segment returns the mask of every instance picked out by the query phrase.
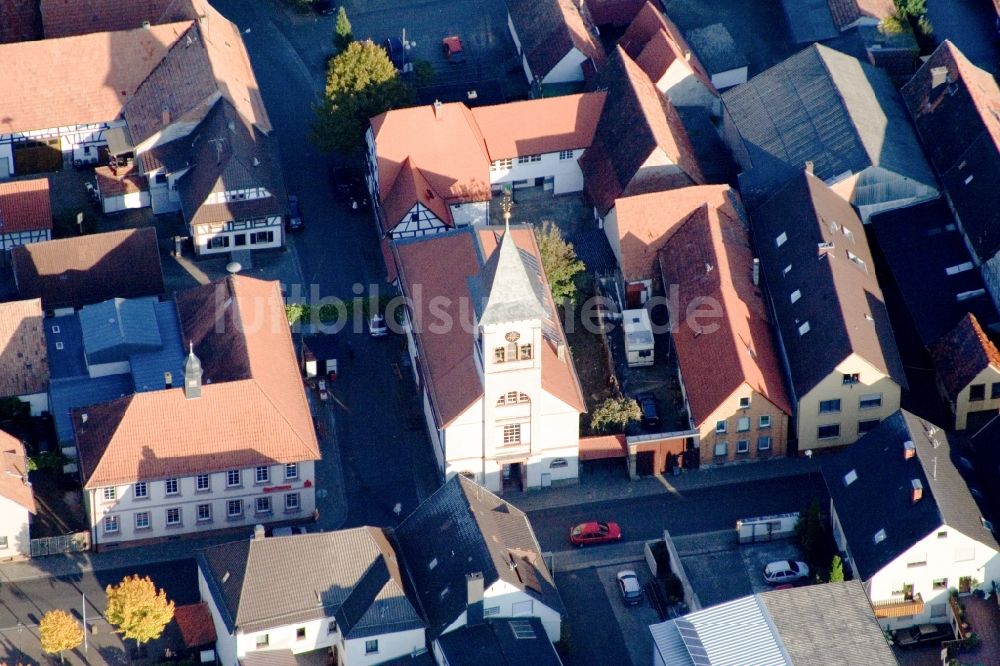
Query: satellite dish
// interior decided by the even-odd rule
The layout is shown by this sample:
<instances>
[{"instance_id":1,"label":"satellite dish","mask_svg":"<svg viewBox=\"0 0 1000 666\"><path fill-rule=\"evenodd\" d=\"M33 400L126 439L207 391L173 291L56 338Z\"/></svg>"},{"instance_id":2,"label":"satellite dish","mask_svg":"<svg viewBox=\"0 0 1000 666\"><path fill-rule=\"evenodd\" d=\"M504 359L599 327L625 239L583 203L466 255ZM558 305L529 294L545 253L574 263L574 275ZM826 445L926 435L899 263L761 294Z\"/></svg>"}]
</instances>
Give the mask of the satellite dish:
<instances>
[{"instance_id":1,"label":"satellite dish","mask_svg":"<svg viewBox=\"0 0 1000 666\"><path fill-rule=\"evenodd\" d=\"M240 263L236 261L232 261L227 264L226 268L227 272L233 275L238 273L243 269Z\"/></svg>"}]
</instances>

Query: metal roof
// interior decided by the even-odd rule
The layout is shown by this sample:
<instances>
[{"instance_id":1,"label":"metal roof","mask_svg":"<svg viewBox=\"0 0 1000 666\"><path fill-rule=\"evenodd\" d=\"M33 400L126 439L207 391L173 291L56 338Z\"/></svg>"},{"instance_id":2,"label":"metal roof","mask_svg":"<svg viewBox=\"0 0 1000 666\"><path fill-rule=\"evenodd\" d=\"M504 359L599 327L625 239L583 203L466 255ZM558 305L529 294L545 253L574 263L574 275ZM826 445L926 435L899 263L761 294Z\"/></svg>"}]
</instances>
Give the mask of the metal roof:
<instances>
[{"instance_id":1,"label":"metal roof","mask_svg":"<svg viewBox=\"0 0 1000 666\"><path fill-rule=\"evenodd\" d=\"M59 442L73 441L74 433L71 416L71 411L76 408L87 407L119 398L133 392L132 377L124 373L94 378L87 376L55 380L50 383L49 394L50 405Z\"/></svg>"},{"instance_id":2,"label":"metal roof","mask_svg":"<svg viewBox=\"0 0 1000 666\"><path fill-rule=\"evenodd\" d=\"M132 351L153 351L160 348L162 344L155 316L156 297L131 299L115 298L100 303L84 306L78 313L82 331L85 357L90 364L126 361Z\"/></svg>"}]
</instances>

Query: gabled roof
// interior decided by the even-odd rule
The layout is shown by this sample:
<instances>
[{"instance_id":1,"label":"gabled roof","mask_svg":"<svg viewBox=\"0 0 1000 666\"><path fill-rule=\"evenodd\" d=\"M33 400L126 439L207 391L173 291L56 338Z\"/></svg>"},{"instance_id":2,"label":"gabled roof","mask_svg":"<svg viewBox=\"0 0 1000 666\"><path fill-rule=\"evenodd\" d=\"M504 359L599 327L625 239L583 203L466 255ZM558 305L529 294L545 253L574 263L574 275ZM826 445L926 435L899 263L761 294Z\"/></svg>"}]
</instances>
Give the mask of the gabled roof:
<instances>
[{"instance_id":1,"label":"gabled roof","mask_svg":"<svg viewBox=\"0 0 1000 666\"><path fill-rule=\"evenodd\" d=\"M540 282L532 277L521 250L517 247L511 234L505 234L497 250L493 254L480 272L478 286L486 300L478 312L479 323L484 326L504 324L545 318L547 313L540 298ZM526 259L532 259L530 255Z\"/></svg>"},{"instance_id":2,"label":"gabled roof","mask_svg":"<svg viewBox=\"0 0 1000 666\"><path fill-rule=\"evenodd\" d=\"M593 23L598 26L610 25L619 26L627 26L641 9L647 0L584 0L585 7Z\"/></svg>"},{"instance_id":3,"label":"gabled roof","mask_svg":"<svg viewBox=\"0 0 1000 666\"><path fill-rule=\"evenodd\" d=\"M750 211L757 250L777 319L777 325L790 369L794 394L801 399L849 356L854 353L903 388L907 386L902 365L863 226L852 206L812 174L804 172L790 180L781 191L759 207Z\"/></svg>"},{"instance_id":4,"label":"gabled roof","mask_svg":"<svg viewBox=\"0 0 1000 666\"><path fill-rule=\"evenodd\" d=\"M40 299L0 303L0 398L41 393L47 390L50 375L43 327L43 313Z\"/></svg>"},{"instance_id":5,"label":"gabled roof","mask_svg":"<svg viewBox=\"0 0 1000 666\"><path fill-rule=\"evenodd\" d=\"M178 187L184 216L190 225L281 215L287 210L287 201L279 161L276 156L273 139L253 125L232 106L227 99L218 99L205 118L188 137L176 141L191 142L190 170L180 178ZM235 190L255 190L259 188L265 189L269 196L231 200L220 195Z\"/></svg>"},{"instance_id":6,"label":"gabled roof","mask_svg":"<svg viewBox=\"0 0 1000 666\"><path fill-rule=\"evenodd\" d=\"M480 312L484 300L489 294L480 278L491 275L485 268L499 259L492 259L497 253L499 228L484 227L479 229L465 228L418 238L395 241L392 247L404 293L412 295L415 284L419 285L425 297L416 302L412 315L424 379L431 395L431 404L438 427L445 427L482 396L482 385L476 368L470 311L459 306L471 298L473 307ZM547 281L541 268L538 247L531 229L514 227L510 230L533 291L543 310L542 378L542 388L572 407L584 412L585 406L573 363L567 349L564 360L558 357L557 346L565 337L553 307ZM439 297L449 306L445 309L455 323L442 333L433 326L440 316L439 303L431 307L431 298Z\"/></svg>"},{"instance_id":7,"label":"gabled roof","mask_svg":"<svg viewBox=\"0 0 1000 666\"><path fill-rule=\"evenodd\" d=\"M35 513L35 505L32 488L28 480L27 458L23 444L20 440L4 431L0 430L0 497L10 500L26 509L31 513Z\"/></svg>"},{"instance_id":8,"label":"gabled roof","mask_svg":"<svg viewBox=\"0 0 1000 666\"><path fill-rule=\"evenodd\" d=\"M6 0L0 3L0 44L41 39L41 26L37 3L37 0Z\"/></svg>"},{"instance_id":9,"label":"gabled roof","mask_svg":"<svg viewBox=\"0 0 1000 666\"><path fill-rule=\"evenodd\" d=\"M784 666L829 663L832 654L838 655L837 663L877 666L896 666L897 662L875 617L864 589L859 581L846 581L759 593L690 613L680 618L649 626L654 639L654 649L662 662L676 666L741 666L748 663L757 666Z\"/></svg>"},{"instance_id":10,"label":"gabled roof","mask_svg":"<svg viewBox=\"0 0 1000 666\"><path fill-rule=\"evenodd\" d=\"M50 39L92 33L137 29L143 27L144 21L154 25L195 19L204 11L199 11L202 4L199 0L131 0L123 4L120 0L37 0L40 7L45 39Z\"/></svg>"},{"instance_id":11,"label":"gabled roof","mask_svg":"<svg viewBox=\"0 0 1000 666\"><path fill-rule=\"evenodd\" d=\"M722 94L726 109L742 139L742 147L749 156L748 187L765 190L765 197L808 161L813 163L815 176L825 181L875 167L898 176L892 182L884 178L860 179L851 202L859 205L910 197L916 184L936 189L936 182L906 115L897 92L885 72L855 58L815 43L743 84ZM751 195L741 187L745 200L757 200L757 195Z\"/></svg>"},{"instance_id":12,"label":"gabled roof","mask_svg":"<svg viewBox=\"0 0 1000 666\"><path fill-rule=\"evenodd\" d=\"M767 310L761 291L752 282L753 254L750 244L750 233L734 191L725 193L732 203L718 208L707 204L699 207L678 224L659 252L659 263L664 285L678 285L679 303L685 308L703 298L714 298L721 313L717 331L706 334L682 322L672 334L678 365L682 374L693 421L700 425L742 386L747 386L787 414L793 411L786 392L776 342L770 327ZM668 203L660 210L672 210Z\"/></svg>"},{"instance_id":13,"label":"gabled roof","mask_svg":"<svg viewBox=\"0 0 1000 666\"><path fill-rule=\"evenodd\" d=\"M319 459L320 454L312 419L301 380L278 284L240 276L233 276L179 293L176 299L186 343L192 343L203 368L201 397L187 400L183 388L147 391L73 411L72 421L80 458L81 473L86 488L251 466Z\"/></svg>"},{"instance_id":14,"label":"gabled roof","mask_svg":"<svg viewBox=\"0 0 1000 666\"><path fill-rule=\"evenodd\" d=\"M991 74L973 65L952 42L945 40L902 89L902 94L930 160L941 177L967 236L977 254L984 261L990 260L1000 248L1000 188L995 187L1000 177L1000 88ZM938 86L933 85L935 71L942 77Z\"/></svg>"},{"instance_id":15,"label":"gabled roof","mask_svg":"<svg viewBox=\"0 0 1000 666\"><path fill-rule=\"evenodd\" d=\"M396 553L381 529L372 527L359 527L332 532L242 540L210 547L198 552L198 564L207 581L212 600L229 632L248 634L281 626L324 618L336 618L339 629L346 638L357 638L423 628L423 622L406 596ZM295 563L295 575L287 575L289 563Z\"/></svg>"},{"instance_id":16,"label":"gabled roof","mask_svg":"<svg viewBox=\"0 0 1000 666\"><path fill-rule=\"evenodd\" d=\"M434 640L467 609L466 575L481 573L486 590L500 579L557 612L561 612L562 604L527 517L523 512L467 478L457 474L417 507L394 531L399 552L406 565L406 575L428 622L428 638Z\"/></svg>"},{"instance_id":17,"label":"gabled roof","mask_svg":"<svg viewBox=\"0 0 1000 666\"><path fill-rule=\"evenodd\" d=\"M843 451L823 460L822 471L854 563L862 580L867 581L918 542L942 526L946 526L998 552L1000 547L992 533L984 526L979 508L958 468L957 454L951 449L948 433L903 409L880 422L879 426ZM913 480L919 481L923 497L915 503L912 499ZM908 460L903 456L907 442L912 442L916 453Z\"/></svg>"},{"instance_id":18,"label":"gabled roof","mask_svg":"<svg viewBox=\"0 0 1000 666\"><path fill-rule=\"evenodd\" d=\"M0 235L9 234L23 231L52 230L52 218L48 177L9 181L0 183Z\"/></svg>"},{"instance_id":19,"label":"gabled roof","mask_svg":"<svg viewBox=\"0 0 1000 666\"><path fill-rule=\"evenodd\" d=\"M438 641L446 663L451 666L563 666L547 634L541 621L537 616L486 620L478 624L464 626L439 637Z\"/></svg>"},{"instance_id":20,"label":"gabled roof","mask_svg":"<svg viewBox=\"0 0 1000 666\"><path fill-rule=\"evenodd\" d=\"M599 118L605 103L606 95L602 92L585 93L537 99L473 108L471 113L485 141L490 161L520 156L585 148L591 145Z\"/></svg>"},{"instance_id":21,"label":"gabled roof","mask_svg":"<svg viewBox=\"0 0 1000 666\"><path fill-rule=\"evenodd\" d=\"M896 14L896 8L893 0L828 0L828 6L834 22L839 30L843 30L861 18L873 19L878 21Z\"/></svg>"},{"instance_id":22,"label":"gabled roof","mask_svg":"<svg viewBox=\"0 0 1000 666\"><path fill-rule=\"evenodd\" d=\"M828 0L780 0L791 33L792 41L797 44L821 41L834 38L838 35L838 29L834 24Z\"/></svg>"},{"instance_id":23,"label":"gabled roof","mask_svg":"<svg viewBox=\"0 0 1000 666\"><path fill-rule=\"evenodd\" d=\"M180 36L190 28L192 22L178 22L131 30L0 45L0 78L5 84L4 110L0 117L0 133L20 132L80 124L109 122L118 118L126 104Z\"/></svg>"},{"instance_id":24,"label":"gabled roof","mask_svg":"<svg viewBox=\"0 0 1000 666\"><path fill-rule=\"evenodd\" d=\"M140 87L124 106L123 113L134 145L138 145L165 128L165 124L181 121L196 122L205 116L220 97L225 98L248 123L268 133L271 127L248 56L238 28L215 10L205 5L206 19L192 24L180 35Z\"/></svg>"},{"instance_id":25,"label":"gabled roof","mask_svg":"<svg viewBox=\"0 0 1000 666\"><path fill-rule=\"evenodd\" d=\"M546 76L575 48L587 58L591 59L598 68L604 63L605 55L600 42L594 34L595 30L589 19L581 10L579 5L572 0L507 0L508 14L513 25L525 57L533 73L541 79Z\"/></svg>"},{"instance_id":26,"label":"gabled roof","mask_svg":"<svg viewBox=\"0 0 1000 666\"><path fill-rule=\"evenodd\" d=\"M677 26L650 1L646 0L619 41L628 56L632 58L654 83L662 77L674 62L681 61L692 71L709 91L716 92L709 76Z\"/></svg>"},{"instance_id":27,"label":"gabled roof","mask_svg":"<svg viewBox=\"0 0 1000 666\"><path fill-rule=\"evenodd\" d=\"M748 61L723 23L714 23L703 27L686 31L687 41L693 49L702 65L711 75L720 74L736 69L748 67Z\"/></svg>"},{"instance_id":28,"label":"gabled roof","mask_svg":"<svg viewBox=\"0 0 1000 666\"><path fill-rule=\"evenodd\" d=\"M987 336L973 314L968 314L929 351L940 379L950 400L954 400L978 374L988 367L992 367L1000 373L1000 351Z\"/></svg>"},{"instance_id":29,"label":"gabled roof","mask_svg":"<svg viewBox=\"0 0 1000 666\"><path fill-rule=\"evenodd\" d=\"M41 298L43 308L47 310L64 307L80 307L118 297L128 298L161 294L165 290L155 231L152 227L103 233L30 244L14 248L11 253L15 281L21 298Z\"/></svg>"},{"instance_id":30,"label":"gabled roof","mask_svg":"<svg viewBox=\"0 0 1000 666\"><path fill-rule=\"evenodd\" d=\"M203 647L215 643L217 637L211 613L205 601L178 606L174 610L173 622L177 625L180 635L185 647L192 649Z\"/></svg>"},{"instance_id":31,"label":"gabled roof","mask_svg":"<svg viewBox=\"0 0 1000 666\"><path fill-rule=\"evenodd\" d=\"M692 147L675 108L662 96L649 78L619 45L605 67L598 72L597 87L607 91L608 99L598 124L593 143L580 160L587 191L600 213L605 215L618 197L704 183L703 177ZM651 155L660 152L671 162L680 166L680 173L665 174L662 169L654 169L655 173L636 177Z\"/></svg>"}]
</instances>

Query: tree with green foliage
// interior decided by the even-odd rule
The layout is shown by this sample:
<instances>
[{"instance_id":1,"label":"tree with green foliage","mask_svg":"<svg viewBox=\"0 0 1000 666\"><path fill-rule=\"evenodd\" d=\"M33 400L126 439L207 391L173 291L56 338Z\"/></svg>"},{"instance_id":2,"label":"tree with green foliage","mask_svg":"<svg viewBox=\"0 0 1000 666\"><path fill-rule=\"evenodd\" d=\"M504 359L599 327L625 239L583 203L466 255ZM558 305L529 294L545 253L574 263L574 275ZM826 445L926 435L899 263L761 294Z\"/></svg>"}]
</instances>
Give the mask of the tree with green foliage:
<instances>
[{"instance_id":1,"label":"tree with green foliage","mask_svg":"<svg viewBox=\"0 0 1000 666\"><path fill-rule=\"evenodd\" d=\"M801 548L808 562L814 566L826 560L821 557L826 546L827 531L823 519L819 502L813 502L805 512L801 513L795 528L795 534Z\"/></svg>"},{"instance_id":2,"label":"tree with green foliage","mask_svg":"<svg viewBox=\"0 0 1000 666\"><path fill-rule=\"evenodd\" d=\"M840 582L845 581L842 558L838 555L834 555L831 564L829 578L829 582Z\"/></svg>"},{"instance_id":3,"label":"tree with green foliage","mask_svg":"<svg viewBox=\"0 0 1000 666\"><path fill-rule=\"evenodd\" d=\"M149 577L143 578L136 576L127 576L116 586L109 585L106 589L107 599L105 617L109 623L117 628L124 638L134 640L139 644L158 638L174 615L174 602L168 601L164 590L157 591L154 583Z\"/></svg>"},{"instance_id":4,"label":"tree with green foliage","mask_svg":"<svg viewBox=\"0 0 1000 666\"><path fill-rule=\"evenodd\" d=\"M637 402L632 397L611 397L606 400L594 410L591 416L591 427L595 432L608 433L614 432L619 433L623 432L630 423L638 421L641 417L641 410Z\"/></svg>"},{"instance_id":5,"label":"tree with green foliage","mask_svg":"<svg viewBox=\"0 0 1000 666\"><path fill-rule=\"evenodd\" d=\"M354 39L351 23L347 15L345 7L343 5L339 7L337 16L333 41L337 53L343 52Z\"/></svg>"},{"instance_id":6,"label":"tree with green foliage","mask_svg":"<svg viewBox=\"0 0 1000 666\"><path fill-rule=\"evenodd\" d=\"M574 303L577 295L576 277L584 270L584 263L577 258L573 245L565 240L558 226L550 221L544 221L541 227L536 229L536 237L539 248L541 261L554 299L557 303Z\"/></svg>"},{"instance_id":7,"label":"tree with green foliage","mask_svg":"<svg viewBox=\"0 0 1000 666\"><path fill-rule=\"evenodd\" d=\"M56 609L48 612L39 621L39 634L42 649L49 654L58 654L61 662L63 662L63 651L74 649L82 643L84 636L84 631L81 625L72 615L65 611Z\"/></svg>"},{"instance_id":8,"label":"tree with green foliage","mask_svg":"<svg viewBox=\"0 0 1000 666\"><path fill-rule=\"evenodd\" d=\"M330 62L324 99L317 109L317 117L313 129L313 139L324 151L336 151L346 155L357 154L364 147L364 137L370 119L388 110L411 104L414 98L413 91L400 77L384 50L370 40L352 42Z\"/></svg>"}]
</instances>

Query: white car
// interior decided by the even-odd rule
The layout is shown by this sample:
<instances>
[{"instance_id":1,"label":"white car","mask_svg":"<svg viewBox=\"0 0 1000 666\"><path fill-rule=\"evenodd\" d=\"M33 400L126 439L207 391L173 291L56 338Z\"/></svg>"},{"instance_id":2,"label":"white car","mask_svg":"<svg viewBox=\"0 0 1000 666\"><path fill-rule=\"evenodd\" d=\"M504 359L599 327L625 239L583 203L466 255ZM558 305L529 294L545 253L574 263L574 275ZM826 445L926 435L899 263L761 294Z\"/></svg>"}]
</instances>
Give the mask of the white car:
<instances>
[{"instance_id":1,"label":"white car","mask_svg":"<svg viewBox=\"0 0 1000 666\"><path fill-rule=\"evenodd\" d=\"M643 592L637 576L635 572L631 570L624 570L618 572L616 576L623 601L625 605L637 605L641 603L643 596Z\"/></svg>"},{"instance_id":2,"label":"white car","mask_svg":"<svg viewBox=\"0 0 1000 666\"><path fill-rule=\"evenodd\" d=\"M789 583L808 578L810 573L808 565L800 561L782 560L769 563L764 568L763 573L765 581L772 585L777 585Z\"/></svg>"},{"instance_id":3,"label":"white car","mask_svg":"<svg viewBox=\"0 0 1000 666\"><path fill-rule=\"evenodd\" d=\"M388 335L388 330L383 315L375 313L370 317L368 324L370 333L372 337L382 337Z\"/></svg>"}]
</instances>

